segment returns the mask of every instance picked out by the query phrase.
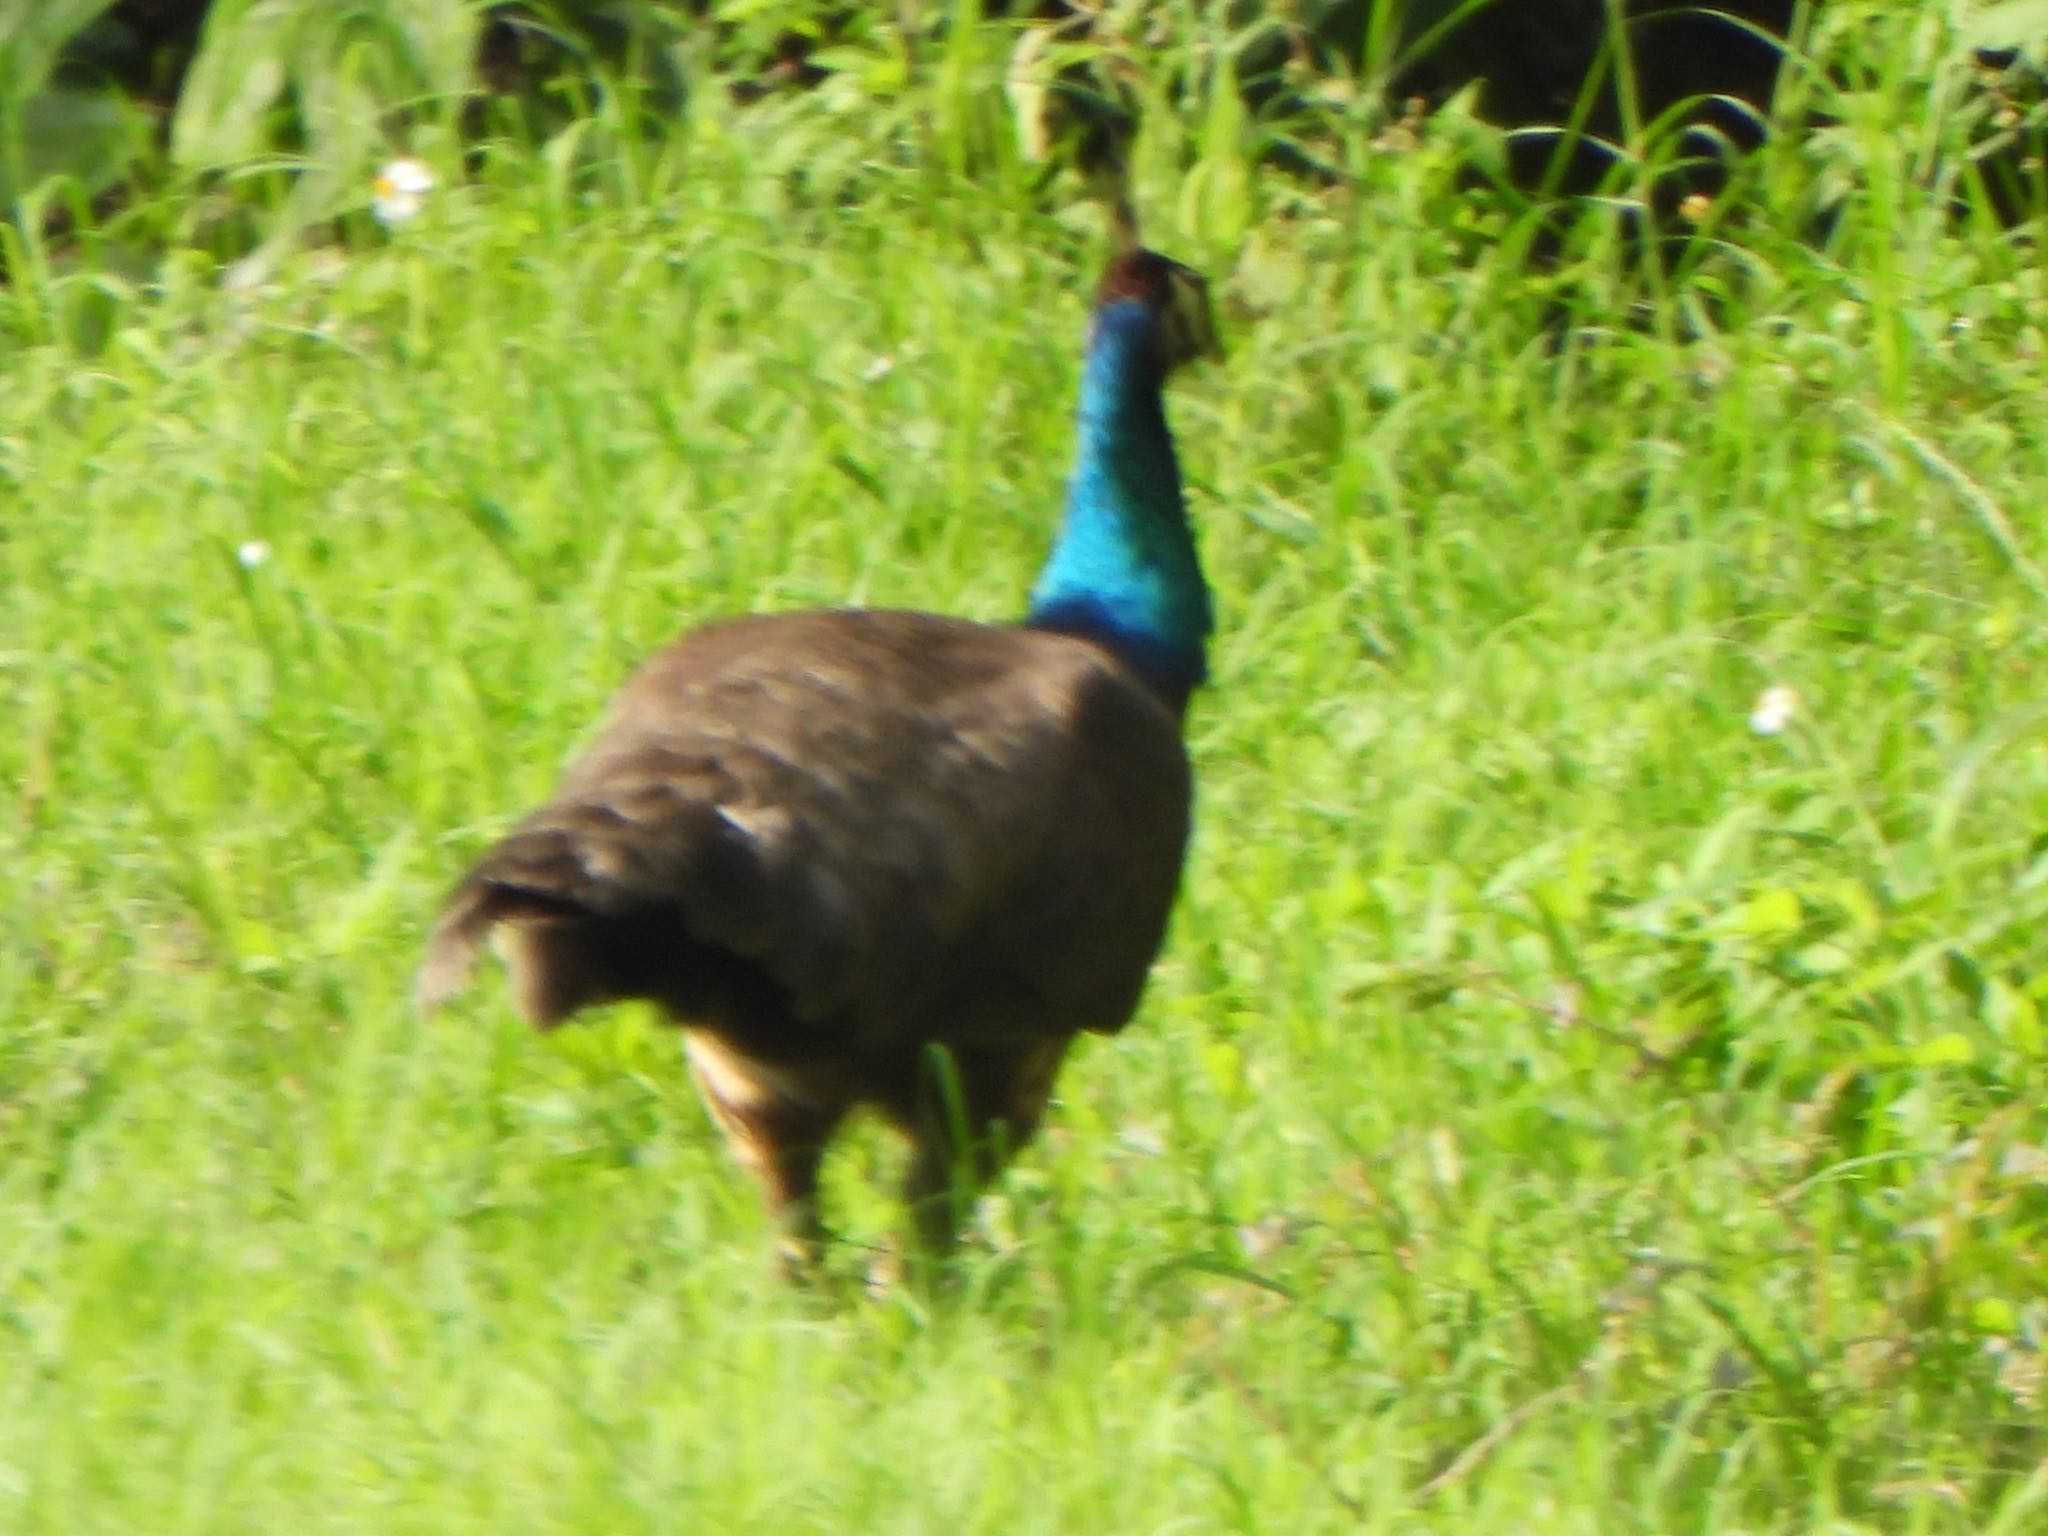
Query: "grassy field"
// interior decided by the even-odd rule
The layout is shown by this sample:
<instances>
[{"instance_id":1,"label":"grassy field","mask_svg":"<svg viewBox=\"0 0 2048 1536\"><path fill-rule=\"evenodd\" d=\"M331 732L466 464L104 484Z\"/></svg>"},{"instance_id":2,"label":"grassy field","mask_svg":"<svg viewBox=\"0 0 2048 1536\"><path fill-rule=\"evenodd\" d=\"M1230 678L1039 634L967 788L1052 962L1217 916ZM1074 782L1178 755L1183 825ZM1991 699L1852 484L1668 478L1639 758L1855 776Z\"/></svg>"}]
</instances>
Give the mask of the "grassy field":
<instances>
[{"instance_id":1,"label":"grassy field","mask_svg":"<svg viewBox=\"0 0 2048 1536\"><path fill-rule=\"evenodd\" d=\"M1232 356L1186 380L1172 403L1222 622L1216 681L1191 715L1201 822L1177 923L1137 1025L1078 1053L1045 1135L990 1200L950 1297L862 1296L852 1279L896 1225L887 1139L858 1137L831 1171L846 1295L803 1295L774 1282L756 1199L695 1102L673 1037L633 1010L542 1040L521 1032L495 983L424 1025L408 998L422 928L464 858L538 796L634 658L693 621L736 611L851 602L1013 616L1057 515L1097 229L1002 154L972 56L911 105L944 133L912 154L818 99L702 114L672 145L588 149L591 175L508 151L398 234L284 254L264 282L225 291L207 260L177 253L146 292L99 274L91 247L26 265L0 304L0 678L0 1530L16 1533L1116 1532L2027 1532L2047 1516L2048 948L2048 286L2029 243L1952 217L1919 177L1950 131L1925 115L1925 38L1898 29L1824 140L1777 149L1725 244L1649 283L1597 231L1542 277L1512 259L1518 225L1440 152L1339 144L1359 186L1320 192L1258 170L1222 102L1147 133L1140 188L1154 242L1215 276ZM1801 701L1778 735L1748 723L1774 684Z\"/></svg>"}]
</instances>

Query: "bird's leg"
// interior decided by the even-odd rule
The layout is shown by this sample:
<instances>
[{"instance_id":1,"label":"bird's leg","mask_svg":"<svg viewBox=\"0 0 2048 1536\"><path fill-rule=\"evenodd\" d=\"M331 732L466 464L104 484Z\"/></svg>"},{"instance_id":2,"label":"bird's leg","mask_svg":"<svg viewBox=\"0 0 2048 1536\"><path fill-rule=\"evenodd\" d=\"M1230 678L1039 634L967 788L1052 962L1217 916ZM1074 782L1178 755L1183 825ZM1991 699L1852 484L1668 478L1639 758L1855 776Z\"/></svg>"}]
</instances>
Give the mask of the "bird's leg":
<instances>
[{"instance_id":1,"label":"bird's leg","mask_svg":"<svg viewBox=\"0 0 2048 1536\"><path fill-rule=\"evenodd\" d=\"M827 1237L820 1210L818 1183L826 1144L841 1115L814 1112L802 1118L779 1114L766 1126L757 1119L748 1131L737 1136L727 1127L726 1135L737 1156L757 1177L770 1218L777 1228L776 1254L784 1270L794 1280L806 1280L815 1272Z\"/></svg>"},{"instance_id":2,"label":"bird's leg","mask_svg":"<svg viewBox=\"0 0 2048 1536\"><path fill-rule=\"evenodd\" d=\"M817 1271L827 1236L819 1208L817 1183L825 1142L821 1139L798 1146L779 1148L773 1156L770 1169L762 1175L764 1195L778 1229L776 1252L781 1265L791 1280L808 1281Z\"/></svg>"},{"instance_id":3,"label":"bird's leg","mask_svg":"<svg viewBox=\"0 0 2048 1536\"><path fill-rule=\"evenodd\" d=\"M914 1148L904 1190L923 1253L935 1257L950 1251L979 1191L1036 1132L1069 1041L1063 1036L1000 1049L983 1046L932 1047L926 1054L911 1133Z\"/></svg>"},{"instance_id":4,"label":"bird's leg","mask_svg":"<svg viewBox=\"0 0 2048 1536\"><path fill-rule=\"evenodd\" d=\"M687 1037L688 1056L699 1091L737 1160L758 1179L769 1215L779 1228L778 1255L791 1277L802 1278L815 1267L826 1235L819 1208L818 1183L826 1146L847 1111L843 1102L817 1103L797 1096L771 1069L742 1056L711 1035L692 1030Z\"/></svg>"}]
</instances>

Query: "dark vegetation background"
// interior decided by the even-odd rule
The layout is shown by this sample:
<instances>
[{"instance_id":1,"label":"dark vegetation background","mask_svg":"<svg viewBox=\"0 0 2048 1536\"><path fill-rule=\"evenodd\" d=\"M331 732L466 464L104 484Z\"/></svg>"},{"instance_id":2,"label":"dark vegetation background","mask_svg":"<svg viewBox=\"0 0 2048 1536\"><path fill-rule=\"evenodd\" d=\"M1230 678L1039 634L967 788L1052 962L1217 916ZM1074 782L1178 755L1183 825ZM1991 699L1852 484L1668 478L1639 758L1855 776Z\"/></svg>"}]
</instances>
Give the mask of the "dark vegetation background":
<instances>
[{"instance_id":1,"label":"dark vegetation background","mask_svg":"<svg viewBox=\"0 0 2048 1536\"><path fill-rule=\"evenodd\" d=\"M1830 122L1829 95L1856 82L1808 66L1801 50L1823 0L1734 0L1703 6L1671 0L1303 0L1295 5L1134 3L1082 10L1058 0L1026 4L721 3L717 0L523 0L477 6L452 0L374 0L346 6L275 0L36 0L0 14L0 204L38 193L27 216L62 227L117 210L138 193L196 174L238 190L206 208L207 236L225 252L359 201L368 163L404 148L424 122L443 122L473 149L502 133L542 141L598 111L632 132L658 134L699 88L747 99L830 87L847 110L885 112L953 27L996 18L1019 29L1013 81L1019 133L1041 159L1092 169L1123 154L1139 114L1128 77L1191 35L1201 42L1177 87L1191 98L1227 75L1270 162L1315 180L1343 181L1330 130L1363 114L1411 131L1452 102L1495 133L1470 155L1469 175L1521 198L1558 199L1622 192L1669 233L1688 197L1718 195L1771 128L1799 133ZM1967 99L1942 105L1970 116L1971 195L2009 223L2041 205L2041 128L2034 42L2048 39L2040 5L2008 0L1978 9L1970 34L1979 79ZM246 218L251 202L289 203L269 221ZM1532 247L1555 251L1555 224Z\"/></svg>"}]
</instances>

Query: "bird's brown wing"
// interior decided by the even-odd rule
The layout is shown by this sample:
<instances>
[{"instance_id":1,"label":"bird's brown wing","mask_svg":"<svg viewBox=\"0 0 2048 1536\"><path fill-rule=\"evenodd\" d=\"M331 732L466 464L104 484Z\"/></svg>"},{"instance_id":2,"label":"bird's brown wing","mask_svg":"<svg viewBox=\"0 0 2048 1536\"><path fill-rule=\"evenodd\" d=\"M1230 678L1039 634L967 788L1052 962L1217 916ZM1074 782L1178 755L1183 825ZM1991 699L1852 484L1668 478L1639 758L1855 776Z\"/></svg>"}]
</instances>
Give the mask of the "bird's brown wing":
<instances>
[{"instance_id":1,"label":"bird's brown wing","mask_svg":"<svg viewBox=\"0 0 2048 1536\"><path fill-rule=\"evenodd\" d=\"M457 987L484 935L503 923L523 1011L550 1024L589 1000L652 995L689 1017L702 979L722 1000L765 982L796 1021L852 1031L869 1042L1120 1026L1134 1005L1176 887L1188 813L1188 771L1175 720L1139 683L1083 641L920 614L853 611L748 618L702 628L653 657L618 695L609 722L569 769L556 796L486 854L450 899L430 943L420 985L429 1002Z\"/></svg>"}]
</instances>

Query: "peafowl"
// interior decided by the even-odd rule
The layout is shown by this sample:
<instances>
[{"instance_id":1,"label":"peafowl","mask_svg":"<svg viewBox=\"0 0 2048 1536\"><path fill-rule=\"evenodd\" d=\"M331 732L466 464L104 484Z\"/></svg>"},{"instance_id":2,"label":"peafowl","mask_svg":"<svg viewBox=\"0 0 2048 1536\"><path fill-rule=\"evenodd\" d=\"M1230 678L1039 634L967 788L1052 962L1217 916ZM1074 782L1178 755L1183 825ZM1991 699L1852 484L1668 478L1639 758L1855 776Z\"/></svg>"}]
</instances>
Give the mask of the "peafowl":
<instances>
[{"instance_id":1,"label":"peafowl","mask_svg":"<svg viewBox=\"0 0 2048 1536\"><path fill-rule=\"evenodd\" d=\"M1093 306L1064 522L1020 626L989 625L919 612L839 610L743 617L698 628L648 660L615 698L609 719L545 803L484 854L451 894L427 943L419 994L429 1010L461 988L486 937L506 961L519 1013L540 1029L614 999L648 999L684 1028L692 1076L738 1159L758 1176L791 1260L811 1258L822 1233L816 1190L825 1145L851 1109L875 1107L913 1143L905 1193L924 1247L943 1250L958 1227L953 1195L977 1188L1035 1130L1074 1035L1120 1030L1134 1013L1177 889L1190 820L1191 774L1179 727L1190 694L1203 680L1211 616L1161 396L1168 374L1217 347L1205 283L1191 268L1136 248L1109 265Z\"/></svg>"}]
</instances>

